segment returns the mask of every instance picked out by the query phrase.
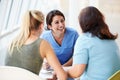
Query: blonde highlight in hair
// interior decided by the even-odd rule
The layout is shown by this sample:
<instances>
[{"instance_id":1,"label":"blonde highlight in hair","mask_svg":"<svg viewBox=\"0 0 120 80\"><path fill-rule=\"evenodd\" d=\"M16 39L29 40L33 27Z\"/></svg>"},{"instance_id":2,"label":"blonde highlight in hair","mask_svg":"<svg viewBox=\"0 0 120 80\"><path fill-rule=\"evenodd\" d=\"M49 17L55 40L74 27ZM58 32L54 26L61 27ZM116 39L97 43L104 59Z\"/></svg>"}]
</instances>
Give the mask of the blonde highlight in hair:
<instances>
[{"instance_id":1,"label":"blonde highlight in hair","mask_svg":"<svg viewBox=\"0 0 120 80\"><path fill-rule=\"evenodd\" d=\"M44 16L42 12L35 10L31 11L27 11L23 17L22 24L21 26L19 35L13 40L9 47L9 52L12 53L15 47L16 47L19 52L21 47L21 45L22 47L25 42L29 37L31 33L30 34L31 28L31 19L33 19L40 23L40 24L44 22ZM36 24L35 22L34 24ZM33 27L35 27L34 25Z\"/></svg>"},{"instance_id":2,"label":"blonde highlight in hair","mask_svg":"<svg viewBox=\"0 0 120 80\"><path fill-rule=\"evenodd\" d=\"M31 15L40 22L44 22L44 16L42 12L39 12L36 10L32 11L31 10Z\"/></svg>"}]
</instances>

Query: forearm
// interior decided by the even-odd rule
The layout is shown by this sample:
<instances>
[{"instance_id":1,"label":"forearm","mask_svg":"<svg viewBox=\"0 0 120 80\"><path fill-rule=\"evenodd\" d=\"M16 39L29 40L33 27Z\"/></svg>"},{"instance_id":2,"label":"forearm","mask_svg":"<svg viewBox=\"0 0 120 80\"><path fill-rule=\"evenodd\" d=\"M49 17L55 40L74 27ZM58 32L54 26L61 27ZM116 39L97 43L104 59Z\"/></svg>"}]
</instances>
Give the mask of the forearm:
<instances>
[{"instance_id":1,"label":"forearm","mask_svg":"<svg viewBox=\"0 0 120 80\"><path fill-rule=\"evenodd\" d=\"M67 74L63 69L56 56L51 54L52 55L48 55L47 58L47 60L50 65L54 70L56 74L58 79L61 80L67 80Z\"/></svg>"},{"instance_id":2,"label":"forearm","mask_svg":"<svg viewBox=\"0 0 120 80\"><path fill-rule=\"evenodd\" d=\"M55 65L53 66L54 68L54 70L57 76L58 80L67 80L67 73L65 72L60 64Z\"/></svg>"},{"instance_id":3,"label":"forearm","mask_svg":"<svg viewBox=\"0 0 120 80\"><path fill-rule=\"evenodd\" d=\"M86 67L86 64L77 64L73 65L70 69L67 70L68 76L68 77L75 78L80 77L83 73Z\"/></svg>"},{"instance_id":4,"label":"forearm","mask_svg":"<svg viewBox=\"0 0 120 80\"><path fill-rule=\"evenodd\" d=\"M62 65L64 66L72 66L72 64L73 58L71 58L64 64Z\"/></svg>"},{"instance_id":5,"label":"forearm","mask_svg":"<svg viewBox=\"0 0 120 80\"><path fill-rule=\"evenodd\" d=\"M58 80L67 80L68 76L66 72L63 70L62 72L62 69L60 73L60 71L55 72L57 73L57 76ZM62 73L62 74L61 75L61 73Z\"/></svg>"},{"instance_id":6,"label":"forearm","mask_svg":"<svg viewBox=\"0 0 120 80\"><path fill-rule=\"evenodd\" d=\"M77 76L75 71L71 69L67 71L68 75L68 77L73 78L77 78L79 76Z\"/></svg>"}]
</instances>

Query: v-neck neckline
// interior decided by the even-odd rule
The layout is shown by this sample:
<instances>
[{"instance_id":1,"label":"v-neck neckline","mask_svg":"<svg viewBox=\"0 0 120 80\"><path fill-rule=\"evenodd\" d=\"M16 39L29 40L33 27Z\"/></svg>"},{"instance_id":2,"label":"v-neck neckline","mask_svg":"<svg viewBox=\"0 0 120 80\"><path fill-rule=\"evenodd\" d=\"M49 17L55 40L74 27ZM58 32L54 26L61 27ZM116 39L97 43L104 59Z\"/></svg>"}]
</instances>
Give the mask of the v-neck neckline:
<instances>
[{"instance_id":1,"label":"v-neck neckline","mask_svg":"<svg viewBox=\"0 0 120 80\"><path fill-rule=\"evenodd\" d=\"M61 47L64 45L64 41L66 36L66 30L61 44L61 45L58 44L55 39L51 31L51 36L53 40L56 45L56 46Z\"/></svg>"}]
</instances>

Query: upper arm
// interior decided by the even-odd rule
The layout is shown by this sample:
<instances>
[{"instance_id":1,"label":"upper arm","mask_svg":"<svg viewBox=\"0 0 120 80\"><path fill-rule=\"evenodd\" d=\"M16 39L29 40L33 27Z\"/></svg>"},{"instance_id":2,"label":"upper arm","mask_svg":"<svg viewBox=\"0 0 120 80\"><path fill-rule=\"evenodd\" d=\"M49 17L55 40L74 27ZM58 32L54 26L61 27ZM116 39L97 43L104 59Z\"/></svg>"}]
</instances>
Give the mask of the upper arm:
<instances>
[{"instance_id":1,"label":"upper arm","mask_svg":"<svg viewBox=\"0 0 120 80\"><path fill-rule=\"evenodd\" d=\"M44 58L48 56L46 55L52 54L50 55L55 55L51 53L55 53L54 52L51 46L46 40L42 40L40 47L40 55Z\"/></svg>"},{"instance_id":2,"label":"upper arm","mask_svg":"<svg viewBox=\"0 0 120 80\"><path fill-rule=\"evenodd\" d=\"M58 76L59 78L63 78L60 80L65 80L67 75L66 74L63 69L56 56L54 52L54 51L51 46L47 41L43 40L40 47L40 52L42 57L47 59L47 61L54 70Z\"/></svg>"},{"instance_id":3,"label":"upper arm","mask_svg":"<svg viewBox=\"0 0 120 80\"><path fill-rule=\"evenodd\" d=\"M58 65L56 64L60 65L60 64L54 52L54 51L49 43L45 40L44 40L41 42L40 51L42 57L47 59L48 63L52 66L54 66L54 64ZM54 62L53 63L53 61L54 61Z\"/></svg>"},{"instance_id":4,"label":"upper arm","mask_svg":"<svg viewBox=\"0 0 120 80\"><path fill-rule=\"evenodd\" d=\"M76 33L75 38L76 39L76 41L79 36L78 32L76 31L75 35Z\"/></svg>"},{"instance_id":5,"label":"upper arm","mask_svg":"<svg viewBox=\"0 0 120 80\"><path fill-rule=\"evenodd\" d=\"M89 56L89 46L87 45L89 40L87 39L85 39L81 37L80 36L77 40L77 41L75 45L73 59L73 64L72 68L68 71L69 75L69 76L74 78L78 77L82 75L86 67L86 64L88 64Z\"/></svg>"}]
</instances>

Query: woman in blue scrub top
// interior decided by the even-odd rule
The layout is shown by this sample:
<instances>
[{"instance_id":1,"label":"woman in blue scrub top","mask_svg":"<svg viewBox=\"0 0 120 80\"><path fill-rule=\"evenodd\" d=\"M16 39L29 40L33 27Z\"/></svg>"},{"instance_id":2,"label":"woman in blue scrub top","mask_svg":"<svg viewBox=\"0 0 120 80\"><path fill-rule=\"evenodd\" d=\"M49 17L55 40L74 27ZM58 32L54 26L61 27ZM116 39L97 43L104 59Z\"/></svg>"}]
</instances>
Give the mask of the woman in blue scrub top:
<instances>
[{"instance_id":1,"label":"woman in blue scrub top","mask_svg":"<svg viewBox=\"0 0 120 80\"><path fill-rule=\"evenodd\" d=\"M74 48L75 43L78 37L78 35L77 31L71 28L67 27L65 27L65 18L63 14L63 13L58 10L54 10L50 11L47 15L46 20L47 28L50 30L43 32L43 33L41 37L42 38L48 41L52 46L61 64L61 65L68 66L72 65L72 59Z\"/></svg>"},{"instance_id":2,"label":"woman in blue scrub top","mask_svg":"<svg viewBox=\"0 0 120 80\"><path fill-rule=\"evenodd\" d=\"M115 40L117 37L117 35L113 35L109 30L107 24L105 23L103 14L96 8L91 6L84 8L81 12L79 16L79 20L80 26L82 30L82 33L77 40L75 46L73 57L73 64L72 68L69 69L68 72L69 77L76 78L76 77L80 77L80 80L106 80L114 73L118 70L120 70L120 52L118 47L115 41Z\"/></svg>"}]
</instances>

